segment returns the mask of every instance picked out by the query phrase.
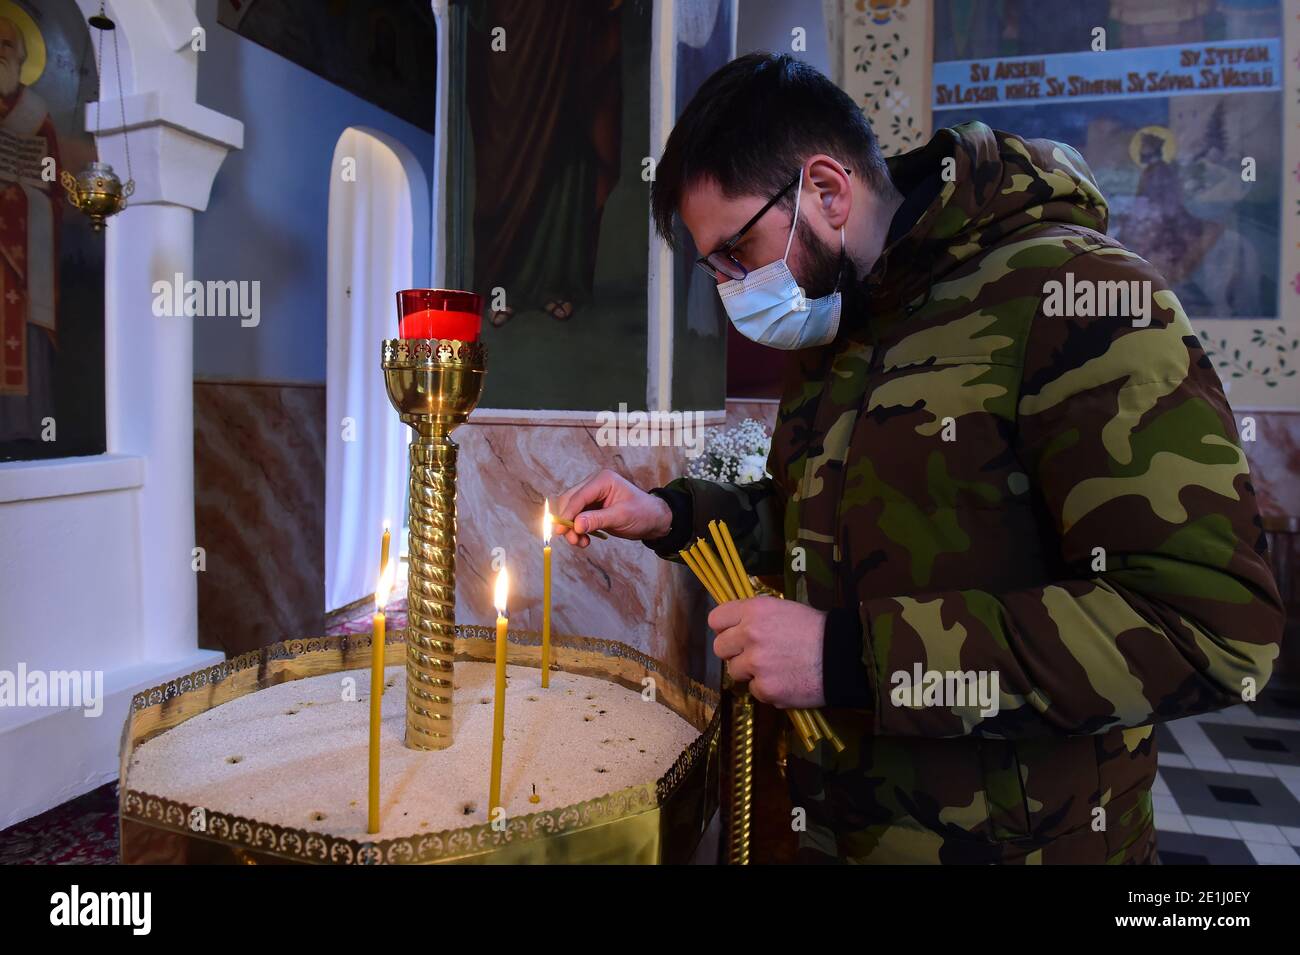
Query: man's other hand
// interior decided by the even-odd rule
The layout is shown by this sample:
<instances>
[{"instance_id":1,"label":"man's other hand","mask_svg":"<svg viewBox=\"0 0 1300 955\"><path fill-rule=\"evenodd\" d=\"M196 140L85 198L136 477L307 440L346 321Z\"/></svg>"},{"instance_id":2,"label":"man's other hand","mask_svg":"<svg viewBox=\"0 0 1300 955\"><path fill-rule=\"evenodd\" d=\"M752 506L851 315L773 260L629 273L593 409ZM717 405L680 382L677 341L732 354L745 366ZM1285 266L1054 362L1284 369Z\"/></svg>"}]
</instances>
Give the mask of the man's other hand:
<instances>
[{"instance_id":1,"label":"man's other hand","mask_svg":"<svg viewBox=\"0 0 1300 955\"><path fill-rule=\"evenodd\" d=\"M749 681L750 691L757 700L782 708L820 707L825 704L823 680L823 646L826 614L795 601L765 595L724 603L714 608L708 618L708 626L715 631L714 651L725 662L734 681Z\"/></svg>"}]
</instances>

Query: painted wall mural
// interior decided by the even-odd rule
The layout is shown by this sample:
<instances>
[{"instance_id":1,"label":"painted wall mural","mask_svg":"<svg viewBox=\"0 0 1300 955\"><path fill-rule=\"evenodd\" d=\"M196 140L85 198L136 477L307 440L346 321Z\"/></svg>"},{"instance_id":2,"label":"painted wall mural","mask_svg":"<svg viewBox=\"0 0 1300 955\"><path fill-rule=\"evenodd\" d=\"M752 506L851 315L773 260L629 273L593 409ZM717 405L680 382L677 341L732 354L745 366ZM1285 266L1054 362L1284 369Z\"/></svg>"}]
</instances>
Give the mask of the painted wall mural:
<instances>
[{"instance_id":1,"label":"painted wall mural","mask_svg":"<svg viewBox=\"0 0 1300 955\"><path fill-rule=\"evenodd\" d=\"M484 340L494 356L480 407L575 410L644 404L646 389L648 237L641 161L649 152L651 8L650 0L561 0L546 4L506 0L458 0L449 6L451 75L448 166L448 283L484 295ZM585 357L581 369L559 374L577 354Z\"/></svg>"},{"instance_id":2,"label":"painted wall mural","mask_svg":"<svg viewBox=\"0 0 1300 955\"><path fill-rule=\"evenodd\" d=\"M102 453L105 448L104 361L104 248L102 235L92 234L87 220L69 206L53 175L62 170L81 171L95 156L93 139L85 131L80 107L95 97L95 63L86 22L74 0L34 3L0 0L0 461L45 458Z\"/></svg>"},{"instance_id":3,"label":"painted wall mural","mask_svg":"<svg viewBox=\"0 0 1300 955\"><path fill-rule=\"evenodd\" d=\"M1300 63L1300 0L1080 0L1067 6L1015 0L843 0L844 85L871 119L887 156L925 143L934 128L976 119L1017 133L1065 140L1081 149L1111 206L1110 232L1159 267L1180 297L1237 408L1300 408ZM1096 29L1104 31L1103 49L1096 49Z\"/></svg>"}]
</instances>

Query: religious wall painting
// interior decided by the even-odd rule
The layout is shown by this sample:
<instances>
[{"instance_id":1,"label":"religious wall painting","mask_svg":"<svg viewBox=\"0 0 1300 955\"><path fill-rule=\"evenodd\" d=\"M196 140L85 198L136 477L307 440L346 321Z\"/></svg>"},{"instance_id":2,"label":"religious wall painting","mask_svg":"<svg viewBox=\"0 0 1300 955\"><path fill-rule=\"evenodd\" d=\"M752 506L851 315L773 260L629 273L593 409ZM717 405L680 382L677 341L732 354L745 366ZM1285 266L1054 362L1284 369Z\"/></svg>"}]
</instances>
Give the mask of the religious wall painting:
<instances>
[{"instance_id":1,"label":"religious wall painting","mask_svg":"<svg viewBox=\"0 0 1300 955\"><path fill-rule=\"evenodd\" d=\"M67 204L56 174L64 170L79 171L95 158L93 139L85 132L80 107L94 97L95 71L87 24L75 0L47 0L38 5L20 0L0 0L0 460L35 459L101 453L105 450L104 359L104 258L102 238L92 233L88 221Z\"/></svg>"},{"instance_id":2,"label":"religious wall painting","mask_svg":"<svg viewBox=\"0 0 1300 955\"><path fill-rule=\"evenodd\" d=\"M778 354L739 335L728 320L717 291L716 280L695 265L700 253L679 217L674 222L675 251L673 255L673 318L672 409L723 409L728 394L779 394L782 364ZM681 0L676 4L675 117L679 117L700 87L717 70L733 58L733 34L736 12L734 0ZM735 383L739 383L741 391L728 390Z\"/></svg>"},{"instance_id":3,"label":"religious wall painting","mask_svg":"<svg viewBox=\"0 0 1300 955\"><path fill-rule=\"evenodd\" d=\"M974 119L1025 136L1062 140L1077 147L1089 164L1110 207L1110 233L1161 270L1192 319L1276 319L1280 313L1280 208L1282 197L1282 59L1280 10L1276 0L1154 0L1140 5L1124 0L1086 0L1068 7L997 0L936 3L932 105L935 125L948 126ZM1100 27L1106 50L1091 49Z\"/></svg>"},{"instance_id":4,"label":"religious wall painting","mask_svg":"<svg viewBox=\"0 0 1300 955\"><path fill-rule=\"evenodd\" d=\"M648 255L647 208L649 183L642 175L649 148L651 9L649 0L559 0L545 5L518 0L473 0L451 4L451 128L449 136L448 283L478 292L484 298L484 339L494 356L481 407L586 410L644 404L646 384Z\"/></svg>"}]
</instances>

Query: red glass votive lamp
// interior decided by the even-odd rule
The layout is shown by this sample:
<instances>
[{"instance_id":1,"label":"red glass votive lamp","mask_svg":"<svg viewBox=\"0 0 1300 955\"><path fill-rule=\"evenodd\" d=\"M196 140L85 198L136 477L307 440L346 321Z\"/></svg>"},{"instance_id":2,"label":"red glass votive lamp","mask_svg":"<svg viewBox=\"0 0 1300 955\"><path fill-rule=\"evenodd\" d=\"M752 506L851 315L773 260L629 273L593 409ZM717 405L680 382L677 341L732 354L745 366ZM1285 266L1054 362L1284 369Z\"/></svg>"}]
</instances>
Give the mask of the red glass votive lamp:
<instances>
[{"instance_id":1,"label":"red glass votive lamp","mask_svg":"<svg viewBox=\"0 0 1300 955\"><path fill-rule=\"evenodd\" d=\"M450 339L464 341L478 341L481 328L482 299L480 295L465 291L441 289L409 289L396 292L399 321L399 337L405 339Z\"/></svg>"}]
</instances>

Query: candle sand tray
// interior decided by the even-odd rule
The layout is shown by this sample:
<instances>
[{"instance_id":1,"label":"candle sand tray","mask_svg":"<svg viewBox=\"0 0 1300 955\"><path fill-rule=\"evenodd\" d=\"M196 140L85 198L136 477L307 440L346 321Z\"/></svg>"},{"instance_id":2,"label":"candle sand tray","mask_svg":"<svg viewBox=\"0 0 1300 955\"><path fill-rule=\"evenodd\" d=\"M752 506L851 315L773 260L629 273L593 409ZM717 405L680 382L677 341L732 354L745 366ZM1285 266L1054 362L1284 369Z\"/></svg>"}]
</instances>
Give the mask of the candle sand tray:
<instances>
[{"instance_id":1,"label":"candle sand tray","mask_svg":"<svg viewBox=\"0 0 1300 955\"><path fill-rule=\"evenodd\" d=\"M502 798L507 817L494 828L486 813L491 735L495 631L487 627L456 627L455 742L441 751L414 750L403 746L406 646L398 634L385 645L386 685L383 703L380 833L366 834L370 636L358 635L285 641L136 695L123 732L120 781L121 851L123 863L270 863L343 864L418 863L683 862L690 858L718 804L718 694L620 642L553 635L550 688L540 687L540 634L510 630Z\"/></svg>"}]
</instances>

